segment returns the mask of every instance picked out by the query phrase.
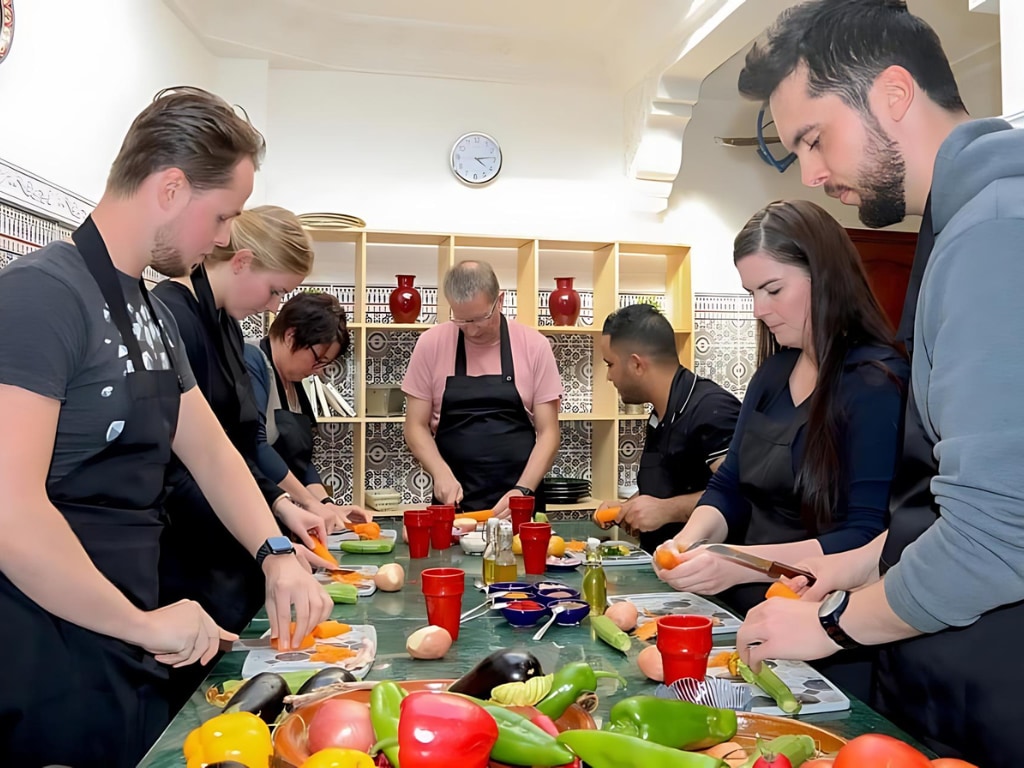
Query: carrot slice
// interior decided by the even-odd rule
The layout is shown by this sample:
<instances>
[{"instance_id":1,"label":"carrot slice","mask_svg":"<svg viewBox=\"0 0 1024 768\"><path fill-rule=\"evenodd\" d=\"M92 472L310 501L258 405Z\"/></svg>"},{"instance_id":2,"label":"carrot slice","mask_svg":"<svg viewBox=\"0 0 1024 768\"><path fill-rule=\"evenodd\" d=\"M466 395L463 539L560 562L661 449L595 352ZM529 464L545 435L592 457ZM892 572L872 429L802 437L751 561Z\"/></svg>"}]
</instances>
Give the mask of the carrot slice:
<instances>
[{"instance_id":1,"label":"carrot slice","mask_svg":"<svg viewBox=\"0 0 1024 768\"><path fill-rule=\"evenodd\" d=\"M378 523L374 522L354 524L356 523L346 522L346 528L356 533L360 539L369 540L378 540L381 536L381 529Z\"/></svg>"},{"instance_id":2,"label":"carrot slice","mask_svg":"<svg viewBox=\"0 0 1024 768\"><path fill-rule=\"evenodd\" d=\"M657 636L658 625L657 621L649 621L637 627L632 634L639 640L644 641L648 641Z\"/></svg>"},{"instance_id":3,"label":"carrot slice","mask_svg":"<svg viewBox=\"0 0 1024 768\"><path fill-rule=\"evenodd\" d=\"M730 651L723 651L716 654L709 659L708 663L708 667L727 667L731 658L732 654Z\"/></svg>"},{"instance_id":4,"label":"carrot slice","mask_svg":"<svg viewBox=\"0 0 1024 768\"><path fill-rule=\"evenodd\" d=\"M351 631L350 625L333 620L328 620L317 625L313 630L312 637L319 639L325 639L345 634Z\"/></svg>"},{"instance_id":5,"label":"carrot slice","mask_svg":"<svg viewBox=\"0 0 1024 768\"><path fill-rule=\"evenodd\" d=\"M799 595L781 582L774 582L768 589L766 593L766 599L769 598L777 597L789 599L800 599L800 595Z\"/></svg>"},{"instance_id":6,"label":"carrot slice","mask_svg":"<svg viewBox=\"0 0 1024 768\"><path fill-rule=\"evenodd\" d=\"M315 652L309 656L309 661L329 663L338 663L356 656L356 651L345 647L320 643L317 642Z\"/></svg>"},{"instance_id":7,"label":"carrot slice","mask_svg":"<svg viewBox=\"0 0 1024 768\"><path fill-rule=\"evenodd\" d=\"M313 553L319 557L329 562L334 566L338 566L338 562L334 556L328 550L324 543L320 542L316 536L310 535L314 543Z\"/></svg>"},{"instance_id":8,"label":"carrot slice","mask_svg":"<svg viewBox=\"0 0 1024 768\"><path fill-rule=\"evenodd\" d=\"M622 507L610 507L595 512L594 517L595 521L601 524L606 524L614 522Z\"/></svg>"},{"instance_id":9,"label":"carrot slice","mask_svg":"<svg viewBox=\"0 0 1024 768\"><path fill-rule=\"evenodd\" d=\"M311 634L303 638L299 645L299 649L305 649L313 647L315 643L314 636ZM271 648L279 651L279 638L271 638L270 643ZM291 622L289 628L289 637L295 632L295 623Z\"/></svg>"}]
</instances>

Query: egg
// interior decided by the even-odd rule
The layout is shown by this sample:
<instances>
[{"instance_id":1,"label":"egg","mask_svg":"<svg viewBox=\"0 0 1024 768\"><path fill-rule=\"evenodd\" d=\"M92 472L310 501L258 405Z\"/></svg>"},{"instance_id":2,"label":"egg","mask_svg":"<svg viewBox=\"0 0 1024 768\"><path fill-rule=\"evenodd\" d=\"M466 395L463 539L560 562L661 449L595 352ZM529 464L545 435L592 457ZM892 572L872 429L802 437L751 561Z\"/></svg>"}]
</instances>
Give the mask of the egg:
<instances>
[{"instance_id":1,"label":"egg","mask_svg":"<svg viewBox=\"0 0 1024 768\"><path fill-rule=\"evenodd\" d=\"M664 674L663 661L660 652L656 646L652 645L643 649L637 656L637 664L640 670L647 678L660 682L664 680Z\"/></svg>"},{"instance_id":2,"label":"egg","mask_svg":"<svg viewBox=\"0 0 1024 768\"><path fill-rule=\"evenodd\" d=\"M431 625L417 630L411 634L407 640L406 649L410 656L415 659L435 659L442 658L452 645L452 639L448 631L441 627Z\"/></svg>"},{"instance_id":3,"label":"egg","mask_svg":"<svg viewBox=\"0 0 1024 768\"><path fill-rule=\"evenodd\" d=\"M401 590L405 581L405 573L403 567L397 563L391 563L380 566L378 571L374 576L374 582L377 588L384 592L395 592Z\"/></svg>"},{"instance_id":4,"label":"egg","mask_svg":"<svg viewBox=\"0 0 1024 768\"><path fill-rule=\"evenodd\" d=\"M636 626L638 619L638 610L634 604L628 601L621 601L613 604L607 608L604 615L608 617L619 629L625 632L629 632Z\"/></svg>"}]
</instances>

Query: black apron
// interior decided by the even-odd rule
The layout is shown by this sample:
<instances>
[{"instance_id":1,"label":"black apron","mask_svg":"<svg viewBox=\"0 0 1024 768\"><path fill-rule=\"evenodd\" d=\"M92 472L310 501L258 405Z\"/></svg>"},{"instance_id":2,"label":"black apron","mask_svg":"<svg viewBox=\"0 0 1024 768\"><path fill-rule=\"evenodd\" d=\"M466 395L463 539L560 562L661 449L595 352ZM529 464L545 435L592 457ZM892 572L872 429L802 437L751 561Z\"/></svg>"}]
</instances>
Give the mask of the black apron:
<instances>
[{"instance_id":1,"label":"black apron","mask_svg":"<svg viewBox=\"0 0 1024 768\"><path fill-rule=\"evenodd\" d=\"M66 622L41 609L0 573L0 644L9 650L5 682L0 689L0 764L17 768L59 763L81 768L128 768L135 765L169 720L161 690L167 670L142 649ZM151 610L158 605L158 560L165 472L171 457L171 443L176 428L182 384L173 366L173 352L161 327L160 335L173 367L166 371L146 371L117 274L101 237L90 216L72 236L88 268L102 292L135 371L125 376L132 404L120 435L98 454L61 479L47 483L48 497L68 522L96 567L140 609ZM142 295L155 324L161 325L140 279Z\"/></svg>"},{"instance_id":2,"label":"black apron","mask_svg":"<svg viewBox=\"0 0 1024 768\"><path fill-rule=\"evenodd\" d=\"M273 416L279 436L272 446L283 459L292 473L303 483L309 468L313 462L315 423L312 407L301 384L296 382L294 387L302 413L296 413L285 407L274 410ZM273 364L269 339L265 337L260 341L259 346L270 363L269 367L274 379L281 404L287 407L288 400L285 386Z\"/></svg>"},{"instance_id":3,"label":"black apron","mask_svg":"<svg viewBox=\"0 0 1024 768\"><path fill-rule=\"evenodd\" d=\"M1024 602L1008 605L985 614L971 626L922 636L880 648L874 707L941 755L961 757L986 768L1009 768L1019 763L1019 691L1024 688L1024 665L1019 660L1020 637L1024 634ZM939 509L930 491L930 480L938 471L933 452L934 446L923 427L911 390L906 413L903 459L893 485L890 528L879 565L882 573L899 561L904 549L938 519ZM914 320L921 277L935 241L928 200L919 238L900 329L908 350L912 352Z\"/></svg>"},{"instance_id":4,"label":"black apron","mask_svg":"<svg viewBox=\"0 0 1024 768\"><path fill-rule=\"evenodd\" d=\"M161 565L161 602L166 605L181 599L197 600L220 626L232 632L242 631L265 601L265 577L252 556L223 525L192 475L178 463L172 474L172 485L165 503L168 521L163 541ZM204 268L200 266L192 274L191 278L205 332L214 344L221 373L233 386L239 410L221 423L232 443L242 454L255 453L258 427L257 408L243 354L243 343L240 331L227 313L217 308ZM172 671L175 704L192 693L205 671L199 664Z\"/></svg>"},{"instance_id":5,"label":"black apron","mask_svg":"<svg viewBox=\"0 0 1024 768\"><path fill-rule=\"evenodd\" d=\"M462 511L477 511L491 508L517 484L536 443L536 433L515 384L514 366L506 317L502 314L500 333L501 375L466 376L466 352L463 332L459 331L454 375L447 377L435 439L438 451L463 488ZM535 509L543 509L542 491L538 488Z\"/></svg>"},{"instance_id":6,"label":"black apron","mask_svg":"<svg viewBox=\"0 0 1024 768\"><path fill-rule=\"evenodd\" d=\"M670 432L677 428L685 428L683 416L691 402L698 379L696 375L680 366L675 375L670 391L670 396L663 419L656 427L648 424L637 476L638 494L665 499L696 492L705 488L710 475L710 469L705 476L696 478L680 476L668 450L670 441ZM680 533L684 524L680 522L667 524L655 530L641 532L639 536L640 545L646 552L652 552L662 543ZM692 379L688 387L684 379L687 375Z\"/></svg>"}]
</instances>

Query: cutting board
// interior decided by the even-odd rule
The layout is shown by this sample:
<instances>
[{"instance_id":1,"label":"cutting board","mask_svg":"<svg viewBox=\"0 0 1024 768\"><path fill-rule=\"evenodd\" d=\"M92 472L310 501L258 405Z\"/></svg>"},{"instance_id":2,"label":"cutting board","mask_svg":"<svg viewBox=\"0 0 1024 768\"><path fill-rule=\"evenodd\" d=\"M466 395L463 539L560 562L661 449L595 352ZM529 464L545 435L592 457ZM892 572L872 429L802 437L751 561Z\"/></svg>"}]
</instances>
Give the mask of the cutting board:
<instances>
[{"instance_id":1,"label":"cutting board","mask_svg":"<svg viewBox=\"0 0 1024 768\"><path fill-rule=\"evenodd\" d=\"M350 659L338 664L311 661L310 656L315 652L315 648L282 652L269 648L249 651L242 668L242 678L247 679L261 672L286 672L310 669L317 670L332 666L341 666L347 669L358 679L364 678L370 672L377 649L377 640L375 628L370 625L352 625L351 631L343 635L316 641L321 644L347 647L357 652L364 646L367 650L368 660L356 667L350 667L347 663L356 659ZM262 636L269 637L270 629Z\"/></svg>"},{"instance_id":2,"label":"cutting board","mask_svg":"<svg viewBox=\"0 0 1024 768\"><path fill-rule=\"evenodd\" d=\"M712 634L735 634L741 624L741 620L726 609L696 594L685 592L663 592L655 593L617 595L608 597L611 603L626 601L632 602L640 612L638 624L642 625L655 620L658 616L677 614L691 614L705 616L717 619L712 628Z\"/></svg>"}]
</instances>

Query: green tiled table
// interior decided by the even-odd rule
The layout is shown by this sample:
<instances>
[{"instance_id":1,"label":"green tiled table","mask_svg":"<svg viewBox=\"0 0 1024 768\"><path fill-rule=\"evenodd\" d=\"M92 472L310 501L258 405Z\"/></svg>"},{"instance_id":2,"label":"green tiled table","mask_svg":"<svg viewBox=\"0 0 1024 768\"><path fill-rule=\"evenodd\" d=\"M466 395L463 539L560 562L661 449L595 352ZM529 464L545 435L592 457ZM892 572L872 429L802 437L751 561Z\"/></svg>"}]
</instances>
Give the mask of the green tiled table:
<instances>
[{"instance_id":1,"label":"green tiled table","mask_svg":"<svg viewBox=\"0 0 1024 768\"><path fill-rule=\"evenodd\" d=\"M405 566L407 585L398 593L378 592L354 605L336 605L332 617L350 624L372 624L377 630L378 653L367 680L457 678L493 650L514 645L526 645L549 673L568 661L585 660L596 668L617 670L627 678L629 688L612 692L612 682L602 681L598 692L601 702L595 716L599 723L614 701L626 695L652 693L656 685L640 675L634 658L643 645L637 642L627 658L592 636L587 622L577 627L552 626L541 642L531 641L536 628L514 629L496 612L463 625L457 642L443 660L413 660L405 653L405 639L413 630L426 624L425 604L420 589L419 574L426 567L447 566L466 569L467 589L463 599L463 610L481 602L481 593L474 589L473 580L480 577L481 557L465 555L458 546L439 553L433 550L427 559L410 561L407 547L399 542L394 553L384 556L343 555L344 565L380 564L394 560ZM212 684L239 677L245 652L235 652L224 655L201 687L179 713L140 764L140 768L184 768L181 747L188 732L219 711L205 702L204 691ZM909 737L859 700L851 698L852 708L846 712L807 716L800 718L848 738L867 732L883 732L911 741ZM656 578L650 566L607 568L609 595L665 591L665 585ZM598 530L588 522L554 522L554 529L567 539L594 535ZM579 587L582 569L578 572L549 574L544 578ZM260 636L269 626L262 612L245 631L248 636ZM734 644L735 635L716 636L716 645Z\"/></svg>"}]
</instances>

